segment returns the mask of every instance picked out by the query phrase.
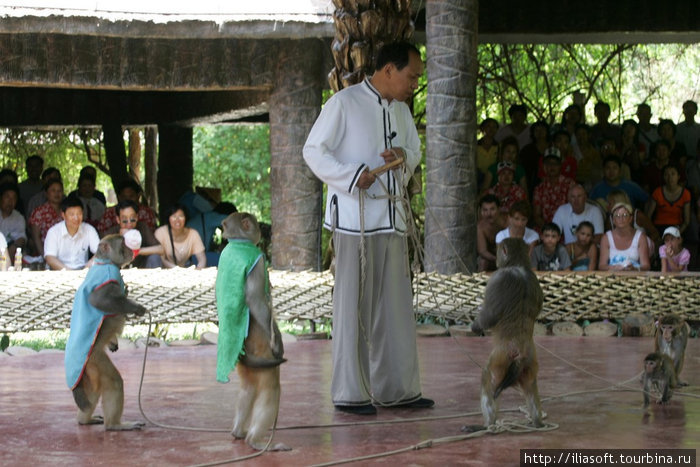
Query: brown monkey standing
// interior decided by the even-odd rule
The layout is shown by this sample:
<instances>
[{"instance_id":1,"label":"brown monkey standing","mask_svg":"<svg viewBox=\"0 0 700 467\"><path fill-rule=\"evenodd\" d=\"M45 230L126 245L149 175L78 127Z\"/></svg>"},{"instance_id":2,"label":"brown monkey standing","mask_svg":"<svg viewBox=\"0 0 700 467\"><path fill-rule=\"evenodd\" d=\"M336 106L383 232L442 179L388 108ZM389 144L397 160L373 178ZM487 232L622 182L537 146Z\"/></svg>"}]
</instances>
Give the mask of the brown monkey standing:
<instances>
[{"instance_id":1,"label":"brown monkey standing","mask_svg":"<svg viewBox=\"0 0 700 467\"><path fill-rule=\"evenodd\" d=\"M672 360L666 355L659 353L649 353L644 360L644 368L641 382L643 383L644 399L643 408L648 408L652 392L658 393L657 404L665 404L669 402L673 393L673 389L677 387L677 382L676 375Z\"/></svg>"},{"instance_id":2,"label":"brown monkey standing","mask_svg":"<svg viewBox=\"0 0 700 467\"><path fill-rule=\"evenodd\" d=\"M280 398L280 365L284 362L281 335L274 317L270 299L269 282L263 253L255 246L260 240L260 229L255 217L247 213L233 213L223 221L223 236L229 240L220 257L216 282L216 293L219 322L219 331L217 355L217 381L227 382L229 373L236 367L240 380L241 388L236 406L232 434L237 439L244 438L251 447L258 450L265 449L269 430L274 426L278 414ZM269 450L290 450L285 444L279 443L271 446Z\"/></svg>"},{"instance_id":3,"label":"brown monkey standing","mask_svg":"<svg viewBox=\"0 0 700 467\"><path fill-rule=\"evenodd\" d=\"M74 399L79 409L77 422L82 425L104 423L105 430L114 431L141 429L143 422L121 422L124 398L122 378L105 351L106 346L112 351L117 351L117 337L121 334L127 314L143 315L146 311L144 307L127 298L126 291L119 269L133 259L133 251L126 246L122 235L110 235L101 240L93 264L76 293L71 316L70 332L66 347L65 358L66 380L73 393ZM104 417L92 416L101 396Z\"/></svg>"},{"instance_id":4,"label":"brown monkey standing","mask_svg":"<svg viewBox=\"0 0 700 467\"><path fill-rule=\"evenodd\" d=\"M476 431L484 429L495 423L498 413L497 398L502 391L511 386L516 386L525 397L530 421L536 427L543 426L540 402L537 385L538 362L533 337L534 323L541 310L543 302L543 295L538 279L531 269L528 247L521 238L507 238L497 246L497 270L490 278L487 285L482 309L478 317L472 324L472 331L482 335L484 330L492 329L493 347L487 366L482 372L481 393L481 406L485 426L477 425L464 425L461 431Z\"/></svg>"},{"instance_id":5,"label":"brown monkey standing","mask_svg":"<svg viewBox=\"0 0 700 467\"><path fill-rule=\"evenodd\" d=\"M658 321L655 333L655 352L666 355L671 358L679 386L685 386L689 383L680 381L680 374L683 368L685 351L688 339L688 329L685 321L675 314L670 313L661 317Z\"/></svg>"}]
</instances>

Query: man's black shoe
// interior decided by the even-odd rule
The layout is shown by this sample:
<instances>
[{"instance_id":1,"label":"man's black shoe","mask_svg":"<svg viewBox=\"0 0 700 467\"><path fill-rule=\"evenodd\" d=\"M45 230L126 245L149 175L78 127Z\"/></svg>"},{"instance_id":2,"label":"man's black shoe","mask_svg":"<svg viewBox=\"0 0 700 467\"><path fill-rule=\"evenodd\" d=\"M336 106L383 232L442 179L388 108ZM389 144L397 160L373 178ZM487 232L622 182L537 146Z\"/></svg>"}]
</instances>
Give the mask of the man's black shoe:
<instances>
[{"instance_id":1,"label":"man's black shoe","mask_svg":"<svg viewBox=\"0 0 700 467\"><path fill-rule=\"evenodd\" d=\"M377 409L371 404L366 404L364 405L335 405L336 410L348 413L359 415L374 415L377 413Z\"/></svg>"},{"instance_id":2,"label":"man's black shoe","mask_svg":"<svg viewBox=\"0 0 700 467\"><path fill-rule=\"evenodd\" d=\"M401 403L388 407L391 408L401 408L420 409L429 408L433 407L435 403L432 399L424 398L420 398L411 402Z\"/></svg>"}]
</instances>

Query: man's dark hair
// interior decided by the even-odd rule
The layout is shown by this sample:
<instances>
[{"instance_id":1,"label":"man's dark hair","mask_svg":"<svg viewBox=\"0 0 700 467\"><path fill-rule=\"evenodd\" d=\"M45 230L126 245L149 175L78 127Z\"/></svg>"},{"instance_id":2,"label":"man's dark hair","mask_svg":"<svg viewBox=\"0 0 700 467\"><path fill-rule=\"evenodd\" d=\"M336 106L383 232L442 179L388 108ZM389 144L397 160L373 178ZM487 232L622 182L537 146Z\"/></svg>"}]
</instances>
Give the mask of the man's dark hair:
<instances>
[{"instance_id":1,"label":"man's dark hair","mask_svg":"<svg viewBox=\"0 0 700 467\"><path fill-rule=\"evenodd\" d=\"M83 209L83 205L80 199L76 196L71 195L71 196L66 197L61 203L61 208L62 212L66 212L68 208L75 207L80 207L82 211Z\"/></svg>"},{"instance_id":2,"label":"man's dark hair","mask_svg":"<svg viewBox=\"0 0 700 467\"><path fill-rule=\"evenodd\" d=\"M142 193L142 189L141 187L135 180L131 179L126 179L118 184L117 190L117 194L118 194L122 193L124 189L130 188L136 192L137 193Z\"/></svg>"},{"instance_id":3,"label":"man's dark hair","mask_svg":"<svg viewBox=\"0 0 700 467\"><path fill-rule=\"evenodd\" d=\"M479 208L480 208L485 204L492 203L496 204L497 207L500 207L500 200L495 195L491 194L487 194L483 196L482 196L479 201Z\"/></svg>"},{"instance_id":4,"label":"man's dark hair","mask_svg":"<svg viewBox=\"0 0 700 467\"><path fill-rule=\"evenodd\" d=\"M621 168L622 166L622 161L620 157L615 155L609 155L604 158L603 162L603 166L604 166L609 162L611 161L615 163Z\"/></svg>"},{"instance_id":5,"label":"man's dark hair","mask_svg":"<svg viewBox=\"0 0 700 467\"><path fill-rule=\"evenodd\" d=\"M657 127L657 131L660 135L660 131L662 127L668 125L672 129L672 133L675 137L676 133L676 126L674 122L672 120L668 119L660 119L658 124Z\"/></svg>"},{"instance_id":6,"label":"man's dark hair","mask_svg":"<svg viewBox=\"0 0 700 467\"><path fill-rule=\"evenodd\" d=\"M58 175L58 179L62 179L60 171L57 168L53 167L48 167L42 172L41 177L42 180L45 180L50 176L55 173Z\"/></svg>"},{"instance_id":7,"label":"man's dark hair","mask_svg":"<svg viewBox=\"0 0 700 467\"><path fill-rule=\"evenodd\" d=\"M17 184L9 182L7 182L0 185L0 197L2 197L6 191L14 191L19 199L19 189Z\"/></svg>"},{"instance_id":8,"label":"man's dark hair","mask_svg":"<svg viewBox=\"0 0 700 467\"><path fill-rule=\"evenodd\" d=\"M14 170L7 168L5 169L0 170L0 178L4 178L7 177L13 178L15 184L16 183L18 182L18 176L17 174Z\"/></svg>"},{"instance_id":9,"label":"man's dark hair","mask_svg":"<svg viewBox=\"0 0 700 467\"><path fill-rule=\"evenodd\" d=\"M594 106L594 111L598 109L599 108L605 108L609 113L611 110L610 105L606 102L602 101L598 101Z\"/></svg>"},{"instance_id":10,"label":"man's dark hair","mask_svg":"<svg viewBox=\"0 0 700 467\"><path fill-rule=\"evenodd\" d=\"M549 141L550 137L549 136L549 124L544 120L539 120L530 125L530 130L529 130L532 141L536 140L535 139L534 134L535 136L535 130L540 127L544 128L546 130L547 134L547 140Z\"/></svg>"},{"instance_id":11,"label":"man's dark hair","mask_svg":"<svg viewBox=\"0 0 700 467\"><path fill-rule=\"evenodd\" d=\"M408 65L411 51L420 57L420 53L416 46L407 42L396 42L394 43L385 44L378 52L375 65L375 71L379 71L386 65L390 63L394 64L398 70L401 70Z\"/></svg>"},{"instance_id":12,"label":"man's dark hair","mask_svg":"<svg viewBox=\"0 0 700 467\"><path fill-rule=\"evenodd\" d=\"M118 217L122 209L131 208L138 214L139 210L139 208L138 204L131 200L125 200L118 202L115 207L115 211Z\"/></svg>"},{"instance_id":13,"label":"man's dark hair","mask_svg":"<svg viewBox=\"0 0 700 467\"><path fill-rule=\"evenodd\" d=\"M42 157L36 154L29 156L25 161L25 165L33 161L37 161L41 163L43 166L44 161Z\"/></svg>"},{"instance_id":14,"label":"man's dark hair","mask_svg":"<svg viewBox=\"0 0 700 467\"><path fill-rule=\"evenodd\" d=\"M527 115L527 106L523 104L512 104L508 110L508 114L511 118L513 114L517 112L521 112L526 115Z\"/></svg>"},{"instance_id":15,"label":"man's dark hair","mask_svg":"<svg viewBox=\"0 0 700 467\"><path fill-rule=\"evenodd\" d=\"M558 236L562 233L560 228L556 223L550 222L549 223L545 223L542 228L542 233L549 231L556 232Z\"/></svg>"}]
</instances>

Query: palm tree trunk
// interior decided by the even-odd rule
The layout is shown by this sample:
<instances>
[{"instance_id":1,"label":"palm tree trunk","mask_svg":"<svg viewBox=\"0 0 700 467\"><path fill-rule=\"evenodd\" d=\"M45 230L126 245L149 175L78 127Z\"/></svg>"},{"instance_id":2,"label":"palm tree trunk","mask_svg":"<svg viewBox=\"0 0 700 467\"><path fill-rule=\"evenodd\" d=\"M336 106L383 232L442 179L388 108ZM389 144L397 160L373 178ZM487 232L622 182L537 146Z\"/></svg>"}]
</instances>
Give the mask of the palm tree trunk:
<instances>
[{"instance_id":1,"label":"palm tree trunk","mask_svg":"<svg viewBox=\"0 0 700 467\"><path fill-rule=\"evenodd\" d=\"M478 0L429 0L426 5L427 68L428 78L426 146L426 163L425 270L448 274L473 271L476 263L476 169L475 165L477 46Z\"/></svg>"}]
</instances>

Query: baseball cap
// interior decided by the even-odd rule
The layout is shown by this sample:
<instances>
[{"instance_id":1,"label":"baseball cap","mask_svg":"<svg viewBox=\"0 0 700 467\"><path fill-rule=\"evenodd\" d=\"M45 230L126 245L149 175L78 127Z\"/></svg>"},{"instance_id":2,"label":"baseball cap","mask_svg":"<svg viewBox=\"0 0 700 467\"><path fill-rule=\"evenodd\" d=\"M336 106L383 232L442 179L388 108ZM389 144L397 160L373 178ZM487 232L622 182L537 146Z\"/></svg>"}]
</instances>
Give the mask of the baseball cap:
<instances>
[{"instance_id":1,"label":"baseball cap","mask_svg":"<svg viewBox=\"0 0 700 467\"><path fill-rule=\"evenodd\" d=\"M665 229L663 233L662 238L665 238L667 234L668 235L672 235L672 236L677 238L681 238L681 234L678 228L674 226L670 226Z\"/></svg>"},{"instance_id":2,"label":"baseball cap","mask_svg":"<svg viewBox=\"0 0 700 467\"><path fill-rule=\"evenodd\" d=\"M547 149L546 149L543 156L543 160L545 160L549 158L554 159L558 161L561 161L561 155L559 150L555 147L551 147Z\"/></svg>"},{"instance_id":3,"label":"baseball cap","mask_svg":"<svg viewBox=\"0 0 700 467\"><path fill-rule=\"evenodd\" d=\"M498 163L497 168L497 173L500 173L499 174L504 170L510 170L514 172L515 168L514 164L508 161L502 161Z\"/></svg>"}]
</instances>

